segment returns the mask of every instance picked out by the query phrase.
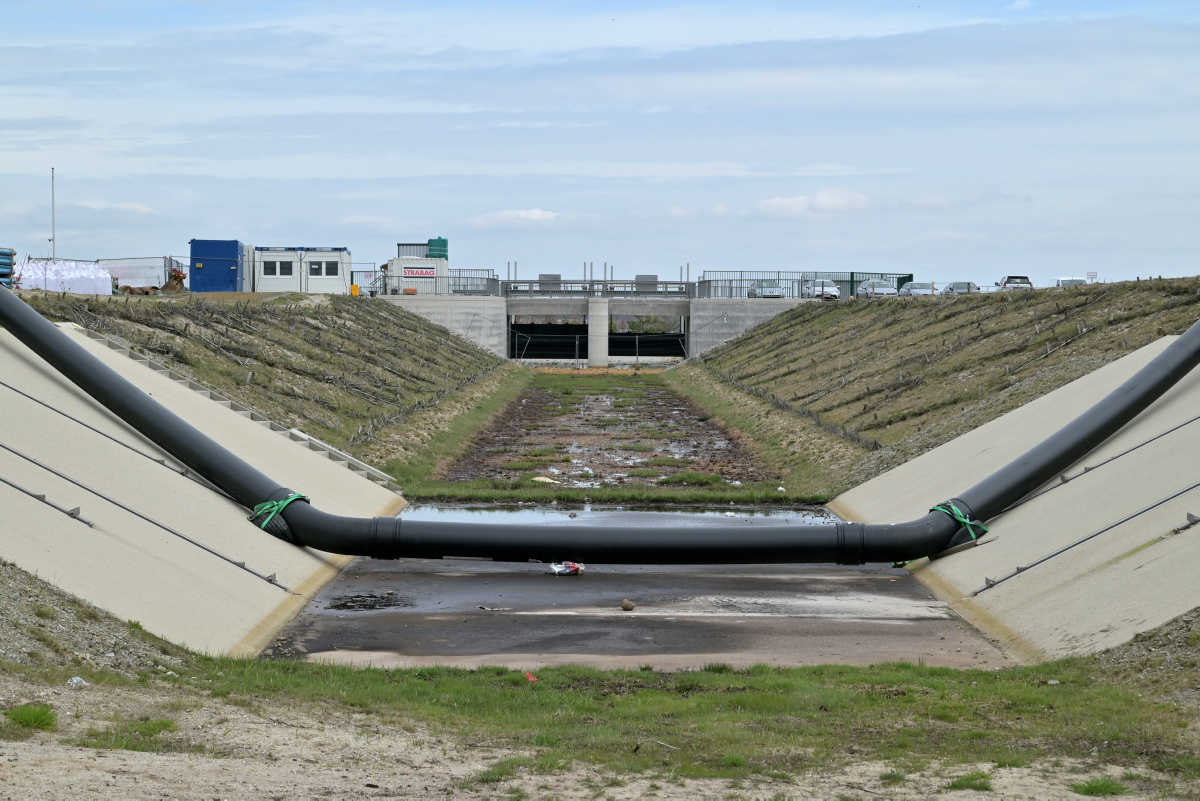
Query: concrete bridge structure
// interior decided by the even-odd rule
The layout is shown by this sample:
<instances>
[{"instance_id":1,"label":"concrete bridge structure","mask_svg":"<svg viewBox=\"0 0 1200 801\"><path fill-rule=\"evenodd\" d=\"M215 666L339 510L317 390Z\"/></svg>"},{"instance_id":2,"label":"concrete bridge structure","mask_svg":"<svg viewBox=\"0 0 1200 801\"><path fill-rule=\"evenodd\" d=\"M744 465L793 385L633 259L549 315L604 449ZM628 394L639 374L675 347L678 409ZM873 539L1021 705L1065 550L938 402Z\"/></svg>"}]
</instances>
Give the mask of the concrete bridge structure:
<instances>
[{"instance_id":1,"label":"concrete bridge structure","mask_svg":"<svg viewBox=\"0 0 1200 801\"><path fill-rule=\"evenodd\" d=\"M576 337L577 358L587 358L589 366L605 367L610 363L611 321L614 317L652 317L679 320L679 333L674 336L680 359L698 355L800 304L816 301L797 298L582 297L429 295L386 295L381 298L443 326L496 354L508 358L520 357L513 347L516 320L532 318L561 321L562 337Z\"/></svg>"}]
</instances>

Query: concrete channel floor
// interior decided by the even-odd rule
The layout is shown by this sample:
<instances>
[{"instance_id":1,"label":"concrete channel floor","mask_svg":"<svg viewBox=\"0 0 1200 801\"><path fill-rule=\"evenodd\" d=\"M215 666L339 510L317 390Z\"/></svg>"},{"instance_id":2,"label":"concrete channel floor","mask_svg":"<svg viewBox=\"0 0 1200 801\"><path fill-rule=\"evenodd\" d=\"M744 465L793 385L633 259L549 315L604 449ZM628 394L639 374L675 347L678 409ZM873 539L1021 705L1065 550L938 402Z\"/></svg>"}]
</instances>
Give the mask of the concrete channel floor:
<instances>
[{"instance_id":1,"label":"concrete channel floor","mask_svg":"<svg viewBox=\"0 0 1200 801\"><path fill-rule=\"evenodd\" d=\"M494 563L470 560L358 560L323 590L282 633L272 649L273 655L381 667L500 665L523 669L559 664L636 668L648 664L660 669L698 668L718 662L741 668L753 665L869 664L894 660L957 667L997 668L1014 663L902 570L879 566L847 567L816 565L660 566L591 565L579 576L549 576L546 565ZM726 524L734 534L739 526L782 524L786 518L671 515L599 510L580 513L584 522L671 525ZM637 604L631 612L620 609L626 598Z\"/></svg>"}]
</instances>

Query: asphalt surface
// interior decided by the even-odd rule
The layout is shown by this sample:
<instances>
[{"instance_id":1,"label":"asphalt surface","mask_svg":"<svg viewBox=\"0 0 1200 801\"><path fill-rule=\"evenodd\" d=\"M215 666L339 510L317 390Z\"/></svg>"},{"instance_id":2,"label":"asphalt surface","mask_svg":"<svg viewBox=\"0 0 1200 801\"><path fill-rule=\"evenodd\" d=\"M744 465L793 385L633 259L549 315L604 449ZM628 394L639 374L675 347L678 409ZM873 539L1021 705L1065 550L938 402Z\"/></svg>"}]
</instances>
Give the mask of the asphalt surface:
<instances>
[{"instance_id":1,"label":"asphalt surface","mask_svg":"<svg viewBox=\"0 0 1200 801\"><path fill-rule=\"evenodd\" d=\"M358 560L327 586L281 634L268 655L381 666L458 665L504 665L521 669L565 663L610 667L652 665L660 669L696 668L715 661L740 667L761 663L784 666L831 663L862 664L899 660L936 665L993 668L1012 663L903 570L880 566L772 565L702 566L587 565L582 575L554 576L545 565L459 560ZM624 523L679 527L681 537L693 525L726 525L734 537L738 528L812 521L807 513L792 511L763 516L739 510L702 516L610 510L577 511L584 524ZM401 517L496 519L490 514L420 509L406 512ZM566 510L525 510L516 519L536 526L567 516ZM636 605L630 612L621 608L625 599Z\"/></svg>"}]
</instances>

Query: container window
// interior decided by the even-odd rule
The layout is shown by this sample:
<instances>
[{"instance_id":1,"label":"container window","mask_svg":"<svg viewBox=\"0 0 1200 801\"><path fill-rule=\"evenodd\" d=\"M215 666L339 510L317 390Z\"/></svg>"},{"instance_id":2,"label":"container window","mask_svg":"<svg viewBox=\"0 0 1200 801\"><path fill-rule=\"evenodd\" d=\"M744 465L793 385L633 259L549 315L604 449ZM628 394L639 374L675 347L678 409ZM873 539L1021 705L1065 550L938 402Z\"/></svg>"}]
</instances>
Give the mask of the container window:
<instances>
[{"instance_id":1,"label":"container window","mask_svg":"<svg viewBox=\"0 0 1200 801\"><path fill-rule=\"evenodd\" d=\"M278 264L279 276L293 276L293 263L290 261L280 261Z\"/></svg>"},{"instance_id":2,"label":"container window","mask_svg":"<svg viewBox=\"0 0 1200 801\"><path fill-rule=\"evenodd\" d=\"M322 269L321 262L309 262L308 264L311 276L322 276Z\"/></svg>"},{"instance_id":3,"label":"container window","mask_svg":"<svg viewBox=\"0 0 1200 801\"><path fill-rule=\"evenodd\" d=\"M276 274L277 263L274 261L263 261L263 276L275 276Z\"/></svg>"},{"instance_id":4,"label":"container window","mask_svg":"<svg viewBox=\"0 0 1200 801\"><path fill-rule=\"evenodd\" d=\"M328 261L324 263L326 276L337 276L339 273L339 264L335 261Z\"/></svg>"}]
</instances>

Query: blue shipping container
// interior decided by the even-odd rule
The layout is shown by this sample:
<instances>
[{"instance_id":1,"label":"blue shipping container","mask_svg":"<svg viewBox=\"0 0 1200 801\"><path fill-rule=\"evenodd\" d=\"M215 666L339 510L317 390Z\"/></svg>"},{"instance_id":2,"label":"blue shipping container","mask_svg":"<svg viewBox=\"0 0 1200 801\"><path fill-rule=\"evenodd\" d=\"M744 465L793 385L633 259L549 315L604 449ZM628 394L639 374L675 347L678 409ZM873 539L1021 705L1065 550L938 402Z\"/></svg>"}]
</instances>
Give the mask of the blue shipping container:
<instances>
[{"instance_id":1,"label":"blue shipping container","mask_svg":"<svg viewBox=\"0 0 1200 801\"><path fill-rule=\"evenodd\" d=\"M242 289L246 269L243 244L236 240L209 240L191 239L189 286L192 292L232 292Z\"/></svg>"}]
</instances>

